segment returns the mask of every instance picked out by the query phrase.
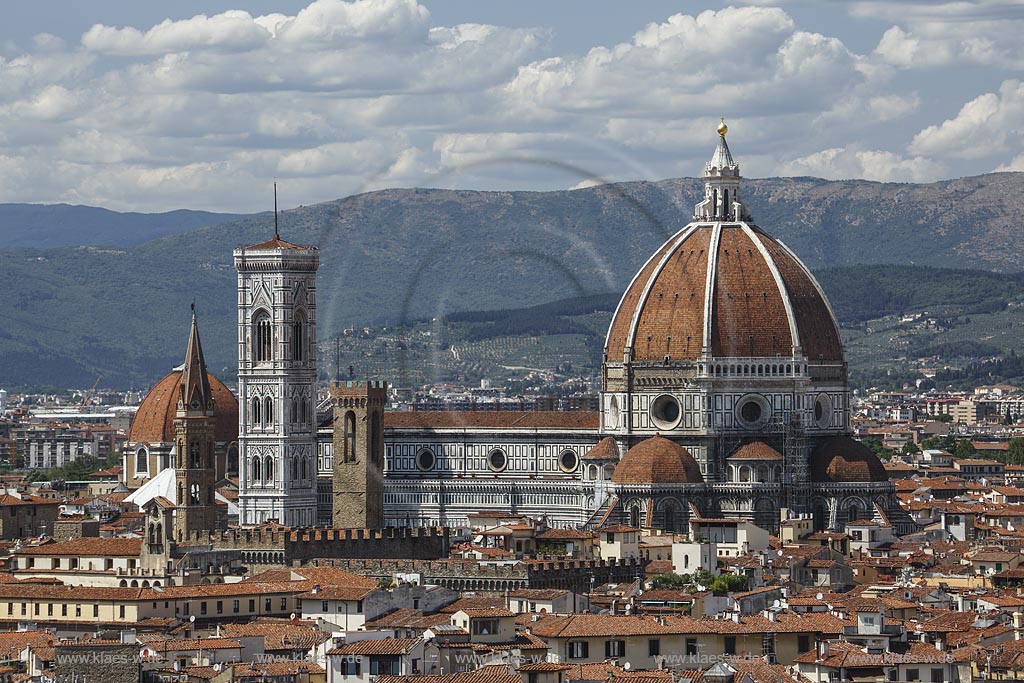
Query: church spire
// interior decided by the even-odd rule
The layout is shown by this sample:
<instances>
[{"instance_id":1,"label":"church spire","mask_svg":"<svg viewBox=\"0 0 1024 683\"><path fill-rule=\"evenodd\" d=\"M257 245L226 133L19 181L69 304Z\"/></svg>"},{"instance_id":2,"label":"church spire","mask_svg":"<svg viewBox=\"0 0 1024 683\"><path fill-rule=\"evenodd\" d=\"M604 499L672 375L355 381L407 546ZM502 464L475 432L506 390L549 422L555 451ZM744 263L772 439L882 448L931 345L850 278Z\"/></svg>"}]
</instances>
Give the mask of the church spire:
<instances>
[{"instance_id":1,"label":"church spire","mask_svg":"<svg viewBox=\"0 0 1024 683\"><path fill-rule=\"evenodd\" d=\"M179 398L179 412L200 411L204 413L213 409L213 397L199 335L194 302L192 308L192 319L189 339L182 371Z\"/></svg>"},{"instance_id":2,"label":"church spire","mask_svg":"<svg viewBox=\"0 0 1024 683\"><path fill-rule=\"evenodd\" d=\"M739 166L733 159L726 140L728 128L723 117L716 129L719 136L718 143L712 157L705 165L704 173L705 187L705 196L703 201L695 206L694 217L699 220L732 221L749 221L750 217L745 206L740 201L739 189L740 173Z\"/></svg>"}]
</instances>

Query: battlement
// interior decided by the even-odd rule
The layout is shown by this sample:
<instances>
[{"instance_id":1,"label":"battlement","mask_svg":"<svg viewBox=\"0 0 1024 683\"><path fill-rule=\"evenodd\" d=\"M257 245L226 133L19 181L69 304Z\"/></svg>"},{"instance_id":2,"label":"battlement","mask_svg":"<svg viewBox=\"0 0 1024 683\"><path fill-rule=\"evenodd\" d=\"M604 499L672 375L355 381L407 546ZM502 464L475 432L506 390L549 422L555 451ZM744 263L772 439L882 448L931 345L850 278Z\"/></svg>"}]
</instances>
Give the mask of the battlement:
<instances>
[{"instance_id":1,"label":"battlement","mask_svg":"<svg viewBox=\"0 0 1024 683\"><path fill-rule=\"evenodd\" d=\"M388 386L386 381L379 380L359 381L348 380L343 382L332 382L330 389L330 394L332 398L354 397L378 398L382 398L386 400Z\"/></svg>"},{"instance_id":2,"label":"battlement","mask_svg":"<svg viewBox=\"0 0 1024 683\"><path fill-rule=\"evenodd\" d=\"M414 560L432 560L447 556L449 545L449 530L445 528L421 528L388 527L380 529L345 528L312 528L234 529L226 531L193 531L183 544L202 545L218 550L243 550L243 562L249 564L281 564L289 566L305 563L314 558L410 558Z\"/></svg>"}]
</instances>

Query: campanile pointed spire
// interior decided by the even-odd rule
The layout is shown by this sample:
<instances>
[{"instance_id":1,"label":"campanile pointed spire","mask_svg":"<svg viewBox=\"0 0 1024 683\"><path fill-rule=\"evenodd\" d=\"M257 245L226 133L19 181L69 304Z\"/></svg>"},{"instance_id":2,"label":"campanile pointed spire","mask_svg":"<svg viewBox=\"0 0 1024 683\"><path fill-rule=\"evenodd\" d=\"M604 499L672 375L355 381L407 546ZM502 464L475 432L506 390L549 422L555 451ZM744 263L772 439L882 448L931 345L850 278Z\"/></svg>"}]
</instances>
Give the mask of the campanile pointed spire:
<instances>
[{"instance_id":1,"label":"campanile pointed spire","mask_svg":"<svg viewBox=\"0 0 1024 683\"><path fill-rule=\"evenodd\" d=\"M195 310L194 302L192 308L192 319L189 339L182 371L179 398L179 411L188 412L210 412L213 408L213 399L205 360L202 349Z\"/></svg>"}]
</instances>

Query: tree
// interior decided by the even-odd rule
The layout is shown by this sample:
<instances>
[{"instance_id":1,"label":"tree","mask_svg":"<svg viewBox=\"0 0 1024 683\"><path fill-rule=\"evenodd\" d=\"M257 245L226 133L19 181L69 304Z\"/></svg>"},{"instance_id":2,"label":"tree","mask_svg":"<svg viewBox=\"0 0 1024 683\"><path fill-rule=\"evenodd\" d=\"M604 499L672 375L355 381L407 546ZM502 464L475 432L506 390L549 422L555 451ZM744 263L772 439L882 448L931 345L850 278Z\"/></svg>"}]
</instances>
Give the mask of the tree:
<instances>
[{"instance_id":1,"label":"tree","mask_svg":"<svg viewBox=\"0 0 1024 683\"><path fill-rule=\"evenodd\" d=\"M681 589L691 583L691 577L685 574L681 575L674 573L666 573L656 575L652 577L651 584L653 589Z\"/></svg>"},{"instance_id":2,"label":"tree","mask_svg":"<svg viewBox=\"0 0 1024 683\"><path fill-rule=\"evenodd\" d=\"M1020 465L1024 464L1024 438L1017 437L1009 440L1008 445L1007 462L1010 464Z\"/></svg>"},{"instance_id":3,"label":"tree","mask_svg":"<svg viewBox=\"0 0 1024 683\"><path fill-rule=\"evenodd\" d=\"M901 452L905 454L915 454L921 452L921 448L916 444L912 441L906 441L902 447Z\"/></svg>"},{"instance_id":4,"label":"tree","mask_svg":"<svg viewBox=\"0 0 1024 683\"><path fill-rule=\"evenodd\" d=\"M976 450L971 443L969 439L962 439L957 441L954 454L957 459L969 459L976 456Z\"/></svg>"}]
</instances>

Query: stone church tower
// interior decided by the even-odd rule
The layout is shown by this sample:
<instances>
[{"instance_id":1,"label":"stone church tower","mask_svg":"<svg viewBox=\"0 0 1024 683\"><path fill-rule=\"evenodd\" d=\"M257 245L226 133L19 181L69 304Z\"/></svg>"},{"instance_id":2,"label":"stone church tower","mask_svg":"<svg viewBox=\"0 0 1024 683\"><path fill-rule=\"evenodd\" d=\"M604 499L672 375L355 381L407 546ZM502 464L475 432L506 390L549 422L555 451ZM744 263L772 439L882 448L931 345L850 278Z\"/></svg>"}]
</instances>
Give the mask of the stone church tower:
<instances>
[{"instance_id":1,"label":"stone church tower","mask_svg":"<svg viewBox=\"0 0 1024 683\"><path fill-rule=\"evenodd\" d=\"M380 528L384 526L383 501L384 440L383 416L387 398L387 385L383 382L349 382L332 385L331 394L334 410L333 512L332 521L333 528Z\"/></svg>"},{"instance_id":2,"label":"stone church tower","mask_svg":"<svg viewBox=\"0 0 1024 683\"><path fill-rule=\"evenodd\" d=\"M176 451L175 471L176 503L174 518L174 537L180 541L186 539L192 531L211 531L217 527L214 494L217 470L215 456L216 407L201 345L195 313L193 312L189 341L179 383L174 428Z\"/></svg>"},{"instance_id":3,"label":"stone church tower","mask_svg":"<svg viewBox=\"0 0 1024 683\"><path fill-rule=\"evenodd\" d=\"M315 402L314 390L317 373L315 321L316 305L316 273L320 261L317 247L293 244L280 239L275 214L275 233L272 240L234 250L234 260L238 275L238 378L240 427L239 432L239 524L256 525L272 520L291 527L316 525Z\"/></svg>"}]
</instances>

